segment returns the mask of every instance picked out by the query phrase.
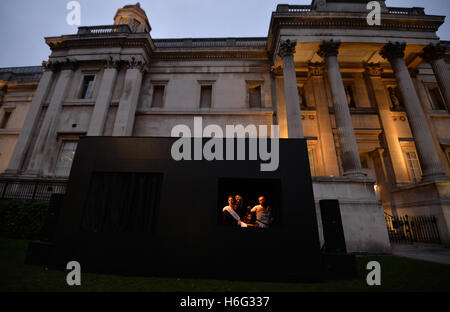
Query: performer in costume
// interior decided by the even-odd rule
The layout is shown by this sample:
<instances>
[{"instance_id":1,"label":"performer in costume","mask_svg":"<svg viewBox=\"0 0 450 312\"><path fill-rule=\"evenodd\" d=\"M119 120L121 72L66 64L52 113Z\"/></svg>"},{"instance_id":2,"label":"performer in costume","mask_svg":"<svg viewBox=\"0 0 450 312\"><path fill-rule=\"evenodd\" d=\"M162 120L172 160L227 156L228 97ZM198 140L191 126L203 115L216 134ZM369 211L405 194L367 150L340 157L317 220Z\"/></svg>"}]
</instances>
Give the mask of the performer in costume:
<instances>
[{"instance_id":1,"label":"performer in costume","mask_svg":"<svg viewBox=\"0 0 450 312\"><path fill-rule=\"evenodd\" d=\"M260 196L258 199L259 205L256 206L252 208L251 212L256 214L256 226L262 228L266 228L270 227L273 221L271 207L268 205L264 196Z\"/></svg>"},{"instance_id":2,"label":"performer in costume","mask_svg":"<svg viewBox=\"0 0 450 312\"><path fill-rule=\"evenodd\" d=\"M228 195L228 206L224 207L222 212L223 214L223 225L230 226L247 227L247 224L241 221L240 217L236 211L237 207L236 206L236 200L234 196L230 195L229 197Z\"/></svg>"}]
</instances>

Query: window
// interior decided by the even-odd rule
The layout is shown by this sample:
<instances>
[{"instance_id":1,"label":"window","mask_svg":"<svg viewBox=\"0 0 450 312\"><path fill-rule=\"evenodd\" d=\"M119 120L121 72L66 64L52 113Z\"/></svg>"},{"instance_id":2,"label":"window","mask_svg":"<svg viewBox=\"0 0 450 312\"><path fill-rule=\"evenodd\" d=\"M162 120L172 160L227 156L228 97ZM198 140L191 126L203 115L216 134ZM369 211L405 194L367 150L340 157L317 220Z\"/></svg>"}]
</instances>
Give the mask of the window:
<instances>
[{"instance_id":1,"label":"window","mask_svg":"<svg viewBox=\"0 0 450 312\"><path fill-rule=\"evenodd\" d=\"M418 159L417 153L414 151L406 151L406 155L408 167L411 177L414 182L417 182L421 180L422 174L420 163Z\"/></svg>"},{"instance_id":2,"label":"window","mask_svg":"<svg viewBox=\"0 0 450 312\"><path fill-rule=\"evenodd\" d=\"M250 86L249 89L249 107L252 108L261 108L261 85L256 85L258 86Z\"/></svg>"},{"instance_id":3,"label":"window","mask_svg":"<svg viewBox=\"0 0 450 312\"><path fill-rule=\"evenodd\" d=\"M164 101L164 96L165 86L163 85L155 85L154 88L152 102L152 107L156 107L160 108L163 107Z\"/></svg>"},{"instance_id":4,"label":"window","mask_svg":"<svg viewBox=\"0 0 450 312\"><path fill-rule=\"evenodd\" d=\"M307 105L304 92L304 87L299 85L297 87L298 91L300 106L302 108L306 108Z\"/></svg>"},{"instance_id":5,"label":"window","mask_svg":"<svg viewBox=\"0 0 450 312\"><path fill-rule=\"evenodd\" d=\"M352 86L349 85L345 87L345 88L347 99L348 104L350 108L356 108L356 105L354 99L353 91Z\"/></svg>"},{"instance_id":6,"label":"window","mask_svg":"<svg viewBox=\"0 0 450 312\"><path fill-rule=\"evenodd\" d=\"M310 168L311 176L316 176L315 160L314 149L310 148L312 149L308 149L308 153Z\"/></svg>"},{"instance_id":7,"label":"window","mask_svg":"<svg viewBox=\"0 0 450 312\"><path fill-rule=\"evenodd\" d=\"M82 84L80 98L83 99L87 99L91 98L92 93L93 89L95 75L87 75L85 76L84 76Z\"/></svg>"},{"instance_id":8,"label":"window","mask_svg":"<svg viewBox=\"0 0 450 312\"><path fill-rule=\"evenodd\" d=\"M4 113L3 117L1 121L0 128L4 129L6 128L11 115L11 111L4 111Z\"/></svg>"},{"instance_id":9,"label":"window","mask_svg":"<svg viewBox=\"0 0 450 312\"><path fill-rule=\"evenodd\" d=\"M77 145L77 142L71 141L63 141L60 152L57 162L55 170L55 176L62 177L68 177L70 173L70 171L74 157Z\"/></svg>"},{"instance_id":10,"label":"window","mask_svg":"<svg viewBox=\"0 0 450 312\"><path fill-rule=\"evenodd\" d=\"M437 86L433 86L428 88L428 92L430 96L431 100L432 108L434 110L446 110L445 104L440 91L438 87Z\"/></svg>"},{"instance_id":11,"label":"window","mask_svg":"<svg viewBox=\"0 0 450 312\"><path fill-rule=\"evenodd\" d=\"M217 224L226 227L244 227L237 221L239 220L247 225L247 229L254 228L266 229L274 227L279 227L281 224L281 197L281 180L277 179L255 179L233 178L219 178L218 182L217 213Z\"/></svg>"},{"instance_id":12,"label":"window","mask_svg":"<svg viewBox=\"0 0 450 312\"><path fill-rule=\"evenodd\" d=\"M201 87L200 104L200 108L211 108L212 104L212 85L202 85Z\"/></svg>"}]
</instances>

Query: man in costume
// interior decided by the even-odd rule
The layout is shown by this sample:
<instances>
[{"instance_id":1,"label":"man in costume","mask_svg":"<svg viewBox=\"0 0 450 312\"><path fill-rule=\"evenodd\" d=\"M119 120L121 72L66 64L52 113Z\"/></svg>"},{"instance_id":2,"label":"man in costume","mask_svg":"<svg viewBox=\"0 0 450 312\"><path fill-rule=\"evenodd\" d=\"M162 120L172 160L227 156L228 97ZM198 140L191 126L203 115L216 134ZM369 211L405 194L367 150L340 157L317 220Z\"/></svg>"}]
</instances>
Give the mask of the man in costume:
<instances>
[{"instance_id":1,"label":"man in costume","mask_svg":"<svg viewBox=\"0 0 450 312\"><path fill-rule=\"evenodd\" d=\"M251 212L256 214L256 226L262 228L266 228L270 227L273 221L271 207L268 205L264 196L260 196L258 199L259 205L256 206L251 209Z\"/></svg>"}]
</instances>

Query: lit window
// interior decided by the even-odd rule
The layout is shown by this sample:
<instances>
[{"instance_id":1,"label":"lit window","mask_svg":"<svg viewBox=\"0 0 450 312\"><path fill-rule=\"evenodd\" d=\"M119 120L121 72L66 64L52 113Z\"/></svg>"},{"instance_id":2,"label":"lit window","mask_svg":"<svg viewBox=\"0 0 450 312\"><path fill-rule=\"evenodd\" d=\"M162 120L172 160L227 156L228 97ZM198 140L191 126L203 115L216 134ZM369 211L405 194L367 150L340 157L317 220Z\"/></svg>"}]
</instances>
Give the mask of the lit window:
<instances>
[{"instance_id":1,"label":"lit window","mask_svg":"<svg viewBox=\"0 0 450 312\"><path fill-rule=\"evenodd\" d=\"M74 157L77 145L77 142L69 141L64 141L62 145L61 149L56 166L55 171L55 175L59 177L67 177L69 176Z\"/></svg>"},{"instance_id":2,"label":"lit window","mask_svg":"<svg viewBox=\"0 0 450 312\"><path fill-rule=\"evenodd\" d=\"M82 86L80 99L87 99L91 98L92 93L93 89L94 80L95 76L93 75L86 75L88 76L84 76Z\"/></svg>"},{"instance_id":3,"label":"lit window","mask_svg":"<svg viewBox=\"0 0 450 312\"><path fill-rule=\"evenodd\" d=\"M407 161L409 170L413 181L416 182L420 181L422 176L422 173L419 160L418 159L417 153L414 151L407 151L406 154Z\"/></svg>"}]
</instances>

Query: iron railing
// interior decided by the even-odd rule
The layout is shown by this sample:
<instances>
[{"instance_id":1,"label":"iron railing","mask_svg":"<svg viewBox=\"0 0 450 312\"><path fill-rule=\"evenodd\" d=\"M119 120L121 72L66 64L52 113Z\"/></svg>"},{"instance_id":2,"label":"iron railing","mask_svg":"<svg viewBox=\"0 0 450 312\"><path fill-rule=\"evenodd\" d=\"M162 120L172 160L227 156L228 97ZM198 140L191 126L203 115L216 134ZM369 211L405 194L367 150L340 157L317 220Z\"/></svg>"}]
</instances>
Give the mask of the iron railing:
<instances>
[{"instance_id":1,"label":"iron railing","mask_svg":"<svg viewBox=\"0 0 450 312\"><path fill-rule=\"evenodd\" d=\"M0 180L0 199L21 199L26 200L31 199L45 201L49 201L52 194L65 194L66 191L67 181L57 180L41 180L38 179L34 180Z\"/></svg>"},{"instance_id":2,"label":"iron railing","mask_svg":"<svg viewBox=\"0 0 450 312\"><path fill-rule=\"evenodd\" d=\"M431 243L440 244L441 242L437 225L437 221L435 216L407 216L409 215L395 217L385 213L385 218L389 236L391 243L407 243L411 244L416 242L421 243Z\"/></svg>"}]
</instances>

